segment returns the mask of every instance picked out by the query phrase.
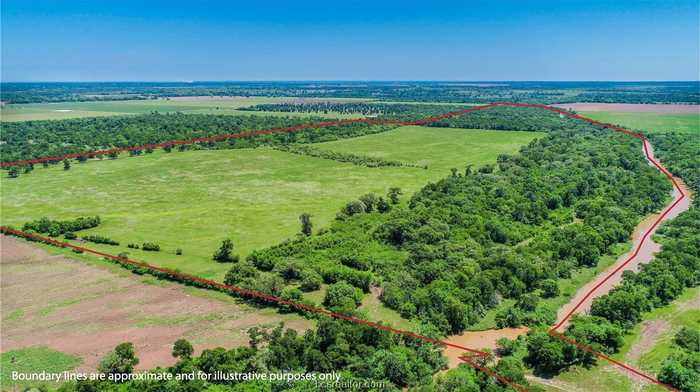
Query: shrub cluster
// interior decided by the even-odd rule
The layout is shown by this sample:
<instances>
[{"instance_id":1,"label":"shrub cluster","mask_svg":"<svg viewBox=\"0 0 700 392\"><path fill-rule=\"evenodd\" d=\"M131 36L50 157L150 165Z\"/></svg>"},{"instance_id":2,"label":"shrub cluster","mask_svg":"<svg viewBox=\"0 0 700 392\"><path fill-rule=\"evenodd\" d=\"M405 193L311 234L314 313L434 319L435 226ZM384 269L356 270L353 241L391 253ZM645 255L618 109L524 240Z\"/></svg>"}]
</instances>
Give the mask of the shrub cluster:
<instances>
[{"instance_id":1,"label":"shrub cluster","mask_svg":"<svg viewBox=\"0 0 700 392\"><path fill-rule=\"evenodd\" d=\"M160 251L160 246L157 244L148 242L144 242L141 247L142 250L147 251Z\"/></svg>"},{"instance_id":2,"label":"shrub cluster","mask_svg":"<svg viewBox=\"0 0 700 392\"><path fill-rule=\"evenodd\" d=\"M279 150L296 154L315 157L349 163L359 166L372 167L370 168L383 167L418 167L420 166L396 160L388 160L369 156L325 150L306 145L283 145L276 148Z\"/></svg>"},{"instance_id":3,"label":"shrub cluster","mask_svg":"<svg viewBox=\"0 0 700 392\"><path fill-rule=\"evenodd\" d=\"M81 237L82 240L90 242L116 246L120 245L118 241L115 241L107 237L99 235L87 235L89 236L85 236Z\"/></svg>"},{"instance_id":4,"label":"shrub cluster","mask_svg":"<svg viewBox=\"0 0 700 392\"><path fill-rule=\"evenodd\" d=\"M91 228L97 227L101 221L99 216L95 216L93 217L80 217L73 220L67 220L63 221L57 220L52 220L46 217L41 218L24 224L22 230L25 231L33 231L38 233L47 234L52 237L55 237L70 232L74 232Z\"/></svg>"}]
</instances>

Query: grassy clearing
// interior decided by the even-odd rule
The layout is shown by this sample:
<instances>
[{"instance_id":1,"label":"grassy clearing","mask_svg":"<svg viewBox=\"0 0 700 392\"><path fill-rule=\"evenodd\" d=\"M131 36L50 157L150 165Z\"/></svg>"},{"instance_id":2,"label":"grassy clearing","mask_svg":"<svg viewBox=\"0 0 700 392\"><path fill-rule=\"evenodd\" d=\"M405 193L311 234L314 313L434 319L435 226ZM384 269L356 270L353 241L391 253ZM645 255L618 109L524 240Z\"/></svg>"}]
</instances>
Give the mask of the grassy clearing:
<instances>
[{"instance_id":1,"label":"grassy clearing","mask_svg":"<svg viewBox=\"0 0 700 392\"><path fill-rule=\"evenodd\" d=\"M581 112L581 114L599 121L621 125L633 129L654 132L672 132L670 131L683 132L700 133L700 116L697 114L674 114L652 113L622 112Z\"/></svg>"},{"instance_id":2,"label":"grassy clearing","mask_svg":"<svg viewBox=\"0 0 700 392\"><path fill-rule=\"evenodd\" d=\"M237 252L244 256L254 249L272 245L292 236L299 231L298 215L304 212L311 212L316 229L327 225L346 202L368 192L385 193L389 187L398 186L408 195L429 182L446 176L448 168L493 163L499 154L516 152L518 148L540 134L536 133L406 127L389 133L321 145L322 148L339 148L363 154L373 151L409 161L428 162L429 170L402 167L369 168L323 159L296 155L269 149L173 152L169 154L161 151L143 156L75 164L67 172L59 165L47 168L37 167L32 174L15 179L2 178L1 220L3 225L21 226L24 222L46 216L55 219L66 219L89 215L101 215L103 222L102 226L80 233L104 235L120 242L120 246L89 244L94 248L115 254L126 251L134 258L210 278L221 279L230 266L212 261L211 256L224 238L232 238ZM158 242L162 250L157 252L127 249L128 243ZM176 248L183 249L183 255L175 255Z\"/></svg>"},{"instance_id":3,"label":"grassy clearing","mask_svg":"<svg viewBox=\"0 0 700 392\"><path fill-rule=\"evenodd\" d=\"M32 373L39 373L43 371L50 373L57 373L74 369L83 362L78 357L70 355L41 346L9 351L0 354L0 371L3 389L14 386L27 387L36 385L47 384L42 382L13 382L11 377L13 372L23 373L27 374Z\"/></svg>"},{"instance_id":4,"label":"grassy clearing","mask_svg":"<svg viewBox=\"0 0 700 392\"><path fill-rule=\"evenodd\" d=\"M349 139L317 144L316 147L331 151L364 155L391 160L406 162L422 166L427 165L429 170L441 172L445 177L449 172L450 168L457 168L461 172L466 164L481 164L494 161L496 149L501 149L513 152L517 151L522 145L544 134L525 132L497 132L486 130L469 130L449 128L435 128L415 126L400 127L392 131Z\"/></svg>"},{"instance_id":5,"label":"grassy clearing","mask_svg":"<svg viewBox=\"0 0 700 392\"><path fill-rule=\"evenodd\" d=\"M668 327L658 338L650 350L643 354L637 363L645 371L656 373L660 368L662 363L673 351L673 339L675 335L682 327L686 327L697 330L700 326L700 308L697 308L698 298L700 295L700 286L687 291L670 306L656 309L647 316L644 320L662 320L667 323ZM632 343L636 342L642 334L641 328L637 327L630 337Z\"/></svg>"},{"instance_id":6,"label":"grassy clearing","mask_svg":"<svg viewBox=\"0 0 700 392\"><path fill-rule=\"evenodd\" d=\"M615 359L639 368L648 374L654 375L659 370L663 360L671 353L672 340L675 333L683 326L697 328L700 322L700 309L694 308L692 302L700 293L700 286L686 291L681 297L668 306L656 309L646 314L642 322L635 327L630 334L625 336L623 345L619 353L611 355ZM581 391L598 391L602 390L619 391L632 391L659 392L667 390L659 386L648 383L641 383L639 388L635 388L632 381L617 369L606 362L598 360L599 365L590 369L576 368L555 377L555 379L566 383ZM646 322L663 320L668 324L668 328L657 339L654 345L637 360L631 361L628 354L634 345L638 343L643 334L642 324Z\"/></svg>"},{"instance_id":7,"label":"grassy clearing","mask_svg":"<svg viewBox=\"0 0 700 392\"><path fill-rule=\"evenodd\" d=\"M238 108L259 104L279 103L293 101L299 98L275 97L227 97L218 98L185 97L174 99L105 101L25 104L13 104L2 106L0 110L0 117L2 121L56 120L71 118L140 114L150 113L156 111L163 113L172 112L179 112L192 114L269 115L275 115L295 117L307 117L311 114L303 113L256 112L238 110ZM347 118L356 116L330 112L313 114L319 116L333 118ZM304 98L305 102L314 100L331 101L335 100L346 101L350 99L322 99Z\"/></svg>"}]
</instances>

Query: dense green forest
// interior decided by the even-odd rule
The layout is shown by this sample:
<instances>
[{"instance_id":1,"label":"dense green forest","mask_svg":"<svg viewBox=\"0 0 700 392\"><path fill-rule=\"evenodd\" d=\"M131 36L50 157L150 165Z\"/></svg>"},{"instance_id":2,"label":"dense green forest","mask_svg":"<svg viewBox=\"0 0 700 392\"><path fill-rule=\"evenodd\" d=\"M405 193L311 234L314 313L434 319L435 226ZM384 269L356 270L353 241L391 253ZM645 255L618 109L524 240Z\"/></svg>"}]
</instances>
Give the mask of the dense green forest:
<instances>
[{"instance_id":1,"label":"dense green forest","mask_svg":"<svg viewBox=\"0 0 700 392\"><path fill-rule=\"evenodd\" d=\"M235 266L227 277L228 282L272 293L317 274L329 285L346 282L366 292L374 285L381 285L381 301L404 317L418 319L442 335L460 333L504 298L523 299L501 316L503 326L546 325L553 321L555 309L538 306L538 296L547 296L545 287L560 278L568 277L576 269L596 266L600 256L607 253L613 244L625 241L640 218L662 206L668 197L669 185L657 171L647 165L639 152L638 140L585 125L568 123L567 130L553 130L547 137L533 142L517 156L500 156L497 165L478 168L461 168L437 183L428 185L405 204L392 205L391 211L377 209L378 195L368 195L350 204L339 212L337 222L328 230L309 237L303 237L251 254L243 264ZM353 311L353 306L345 306L334 310ZM567 122L553 115L555 121ZM540 112L544 118L552 115Z\"/></svg>"},{"instance_id":2,"label":"dense green forest","mask_svg":"<svg viewBox=\"0 0 700 392\"><path fill-rule=\"evenodd\" d=\"M402 101L482 103L497 101L512 101L536 103L593 102L658 103L700 103L700 91L697 81L681 82L465 82L419 82L415 81L387 82L349 82L315 81L311 82L114 82L44 83L1 83L1 100L6 103L18 103L162 98L184 96L278 96L360 98Z\"/></svg>"},{"instance_id":3,"label":"dense green forest","mask_svg":"<svg viewBox=\"0 0 700 392\"><path fill-rule=\"evenodd\" d=\"M2 142L0 146L0 153L4 162L117 147L123 147L159 143L174 140L182 140L224 134L295 125L300 123L319 122L324 119L310 117L306 119L266 116L243 116L183 114L153 114L135 116L74 119L56 121L36 121L9 123L3 123ZM321 142L385 131L395 127L384 125L350 124L345 125L258 136L239 139L230 139L224 142L211 142L179 147L200 149L215 148L247 148L262 145Z\"/></svg>"},{"instance_id":4,"label":"dense green forest","mask_svg":"<svg viewBox=\"0 0 700 392\"><path fill-rule=\"evenodd\" d=\"M653 239L663 247L650 263L642 265L639 272L627 271L623 273L623 283L605 295L594 299L589 316L575 316L565 334L578 342L601 352L613 354L621 348L624 335L640 322L644 314L655 308L665 306L681 295L685 288L700 286L700 204L696 197L689 210L661 226ZM572 349L571 345L547 333L545 328L538 328L529 332L527 338L504 342L510 349L507 355L515 355L538 374L547 375L556 374L574 365L590 366L594 361L592 357ZM675 349L663 362L657 376L658 380L686 392L700 392L700 338L696 331L682 330L677 335ZM680 134L651 135L650 136L655 152L665 166L691 186L694 196L700 192L700 172L694 168L700 167L700 158L697 139L694 135Z\"/></svg>"}]
</instances>

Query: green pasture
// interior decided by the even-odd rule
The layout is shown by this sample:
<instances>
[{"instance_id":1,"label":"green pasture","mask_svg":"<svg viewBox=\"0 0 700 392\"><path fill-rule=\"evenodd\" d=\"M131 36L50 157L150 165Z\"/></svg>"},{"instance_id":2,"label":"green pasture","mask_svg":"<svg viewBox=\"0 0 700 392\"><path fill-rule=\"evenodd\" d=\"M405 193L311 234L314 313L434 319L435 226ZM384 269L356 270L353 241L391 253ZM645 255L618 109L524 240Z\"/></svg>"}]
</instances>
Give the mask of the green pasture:
<instances>
[{"instance_id":1,"label":"green pasture","mask_svg":"<svg viewBox=\"0 0 700 392\"><path fill-rule=\"evenodd\" d=\"M55 383L36 381L12 381L12 373L16 372L25 374L46 372L47 373L58 373L75 369L82 362L80 358L57 351L51 349L47 347L38 346L3 352L0 356L0 379L3 390L15 390L11 388L37 386L51 384Z\"/></svg>"},{"instance_id":2,"label":"green pasture","mask_svg":"<svg viewBox=\"0 0 700 392\"><path fill-rule=\"evenodd\" d=\"M650 132L690 132L700 134L700 113L692 114L673 114L657 113L635 112L580 112L580 114L603 122L610 123L623 126L631 129Z\"/></svg>"},{"instance_id":3,"label":"green pasture","mask_svg":"<svg viewBox=\"0 0 700 392\"><path fill-rule=\"evenodd\" d=\"M119 246L91 244L89 246L114 254L128 251L130 257L210 278L221 279L230 266L212 261L211 256L224 238L232 238L238 253L245 257L252 250L272 245L295 235L299 230L298 216L304 212L312 213L314 229L327 226L345 203L367 192L384 194L389 187L401 187L408 196L427 183L446 176L450 167L463 168L466 164L481 165L494 162L499 154L516 152L520 146L542 134L536 133L413 127L404 127L388 133L317 145L322 148L340 149L360 154L376 154L429 165L427 170L411 167L368 168L330 160L297 155L265 148L255 149L166 152L161 151L136 157L121 156L117 159L73 164L70 170L64 171L61 164L44 168L37 164L33 172L14 179L3 177L0 181L2 195L0 219L3 225L21 226L25 222L45 216L54 219L72 219L79 216L100 215L104 221L99 227L79 233L104 235L120 242ZM162 247L159 253L126 248L128 243L155 242ZM183 249L183 255L175 255L176 248Z\"/></svg>"},{"instance_id":4,"label":"green pasture","mask_svg":"<svg viewBox=\"0 0 700 392\"><path fill-rule=\"evenodd\" d=\"M429 171L439 171L443 177L448 176L450 168L457 168L461 173L467 163L478 165L489 162L494 162L497 155L496 149L513 152L536 137L541 137L542 133L507 131L496 132L489 130L469 130L450 128L437 128L413 126L399 128L392 131L355 138L317 144L316 147L327 150L345 153L364 155L391 160L396 160L422 166L427 165Z\"/></svg>"}]
</instances>

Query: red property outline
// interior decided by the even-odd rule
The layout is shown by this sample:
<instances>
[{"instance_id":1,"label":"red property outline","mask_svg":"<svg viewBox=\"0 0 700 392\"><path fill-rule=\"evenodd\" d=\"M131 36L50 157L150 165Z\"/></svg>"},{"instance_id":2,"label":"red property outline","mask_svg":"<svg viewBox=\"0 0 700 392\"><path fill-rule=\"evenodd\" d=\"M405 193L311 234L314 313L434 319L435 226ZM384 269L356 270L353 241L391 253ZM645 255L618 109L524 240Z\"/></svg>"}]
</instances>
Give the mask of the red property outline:
<instances>
[{"instance_id":1,"label":"red property outline","mask_svg":"<svg viewBox=\"0 0 700 392\"><path fill-rule=\"evenodd\" d=\"M293 132L301 130L358 123L375 124L418 125L426 124L448 118L495 107L519 107L543 109L571 118L587 122L593 125L625 134L641 140L645 158L670 179L680 196L673 204L666 208L645 233L632 254L627 259L586 294L562 320L549 330L549 334L609 362L646 380L672 391L676 389L630 366L589 348L562 334L557 331L582 305L598 288L620 271L634 259L652 232L664 218L686 195L671 173L651 156L648 149L648 141L643 135L611 124L601 122L561 109L544 105L506 102L498 102L411 121L383 120L363 118L294 125L294 126L236 133L200 138L101 150L10 162L1 162L0 167L8 167L81 157L91 157L109 153L186 144L234 139L274 133ZM477 350L361 319L290 301L264 293L225 284L149 264L144 262L123 258L95 250L74 245L35 234L0 226L0 232L11 234L101 256L121 264L145 269L151 273L162 274L181 281L193 283L252 298L260 299L323 315L422 340L433 344L456 348L472 354L460 357L461 360L478 370L519 391L527 391L523 386L509 381L493 371L474 362L474 358L486 358L491 354Z\"/></svg>"}]
</instances>

